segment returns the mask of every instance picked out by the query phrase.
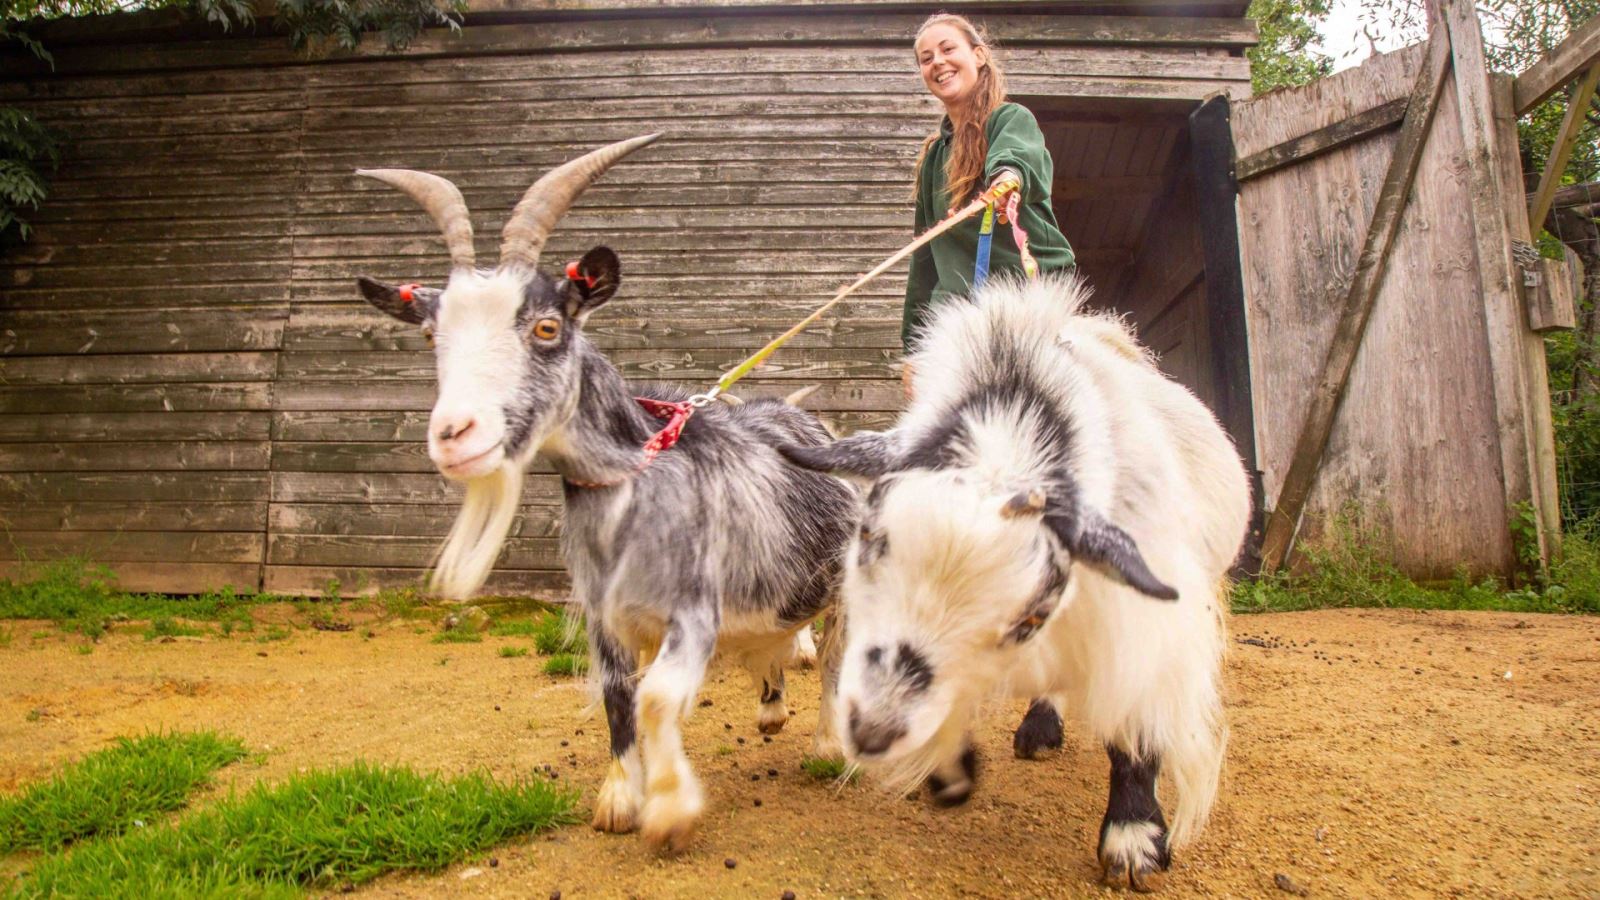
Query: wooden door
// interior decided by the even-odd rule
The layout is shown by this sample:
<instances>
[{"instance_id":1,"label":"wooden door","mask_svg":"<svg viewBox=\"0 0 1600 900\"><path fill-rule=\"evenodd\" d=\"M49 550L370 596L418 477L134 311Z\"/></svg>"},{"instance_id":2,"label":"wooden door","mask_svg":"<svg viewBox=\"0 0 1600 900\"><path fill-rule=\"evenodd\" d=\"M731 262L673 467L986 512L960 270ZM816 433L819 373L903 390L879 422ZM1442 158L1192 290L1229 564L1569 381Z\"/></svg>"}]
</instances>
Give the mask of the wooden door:
<instances>
[{"instance_id":1,"label":"wooden door","mask_svg":"<svg viewBox=\"0 0 1600 900\"><path fill-rule=\"evenodd\" d=\"M1448 577L1458 568L1505 574L1517 566L1510 525L1526 503L1552 521L1553 461L1537 436L1548 429L1548 399L1542 395L1544 363L1511 279L1505 193L1521 189L1505 165L1505 131L1485 115L1494 84L1481 67L1481 44L1454 20L1455 46L1413 45L1310 85L1233 104L1231 115L1239 184L1238 225L1257 451L1266 510L1277 510L1293 460L1304 455L1309 411L1324 385L1348 298L1373 253L1367 234L1406 129L1423 129L1402 149L1417 167L1392 222L1392 244L1372 280L1364 322L1355 336L1346 376L1301 508L1290 524L1299 544L1322 535L1341 513L1359 518L1402 568L1417 577ZM1434 73L1431 122L1404 126L1429 71Z\"/></svg>"}]
</instances>

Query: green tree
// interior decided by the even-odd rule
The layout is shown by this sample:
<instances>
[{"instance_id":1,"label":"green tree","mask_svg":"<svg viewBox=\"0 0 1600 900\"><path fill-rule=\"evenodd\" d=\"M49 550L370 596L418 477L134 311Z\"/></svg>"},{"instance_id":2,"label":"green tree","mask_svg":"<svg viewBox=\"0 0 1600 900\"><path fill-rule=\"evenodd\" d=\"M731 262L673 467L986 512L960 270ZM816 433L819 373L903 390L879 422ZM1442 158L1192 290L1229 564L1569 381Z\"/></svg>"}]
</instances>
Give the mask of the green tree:
<instances>
[{"instance_id":1,"label":"green tree","mask_svg":"<svg viewBox=\"0 0 1600 900\"><path fill-rule=\"evenodd\" d=\"M468 0L277 0L269 20L257 22L253 0L0 0L0 50L24 49L45 62L54 63L48 49L28 33L29 26L47 20L166 9L207 22L219 30L266 28L285 35L293 48L312 54L357 47L365 34L376 34L390 50L403 49L428 26L445 26L458 31ZM59 138L25 109L0 105L0 246L27 239L30 229L24 213L38 207L48 193L48 180L59 164Z\"/></svg>"},{"instance_id":2,"label":"green tree","mask_svg":"<svg viewBox=\"0 0 1600 900\"><path fill-rule=\"evenodd\" d=\"M1310 48L1318 35L1318 27L1329 13L1329 0L1252 0L1247 15L1256 21L1260 34L1260 42L1246 53L1251 65L1252 88L1257 95L1280 87L1303 85L1329 74L1332 69L1333 59Z\"/></svg>"}]
</instances>

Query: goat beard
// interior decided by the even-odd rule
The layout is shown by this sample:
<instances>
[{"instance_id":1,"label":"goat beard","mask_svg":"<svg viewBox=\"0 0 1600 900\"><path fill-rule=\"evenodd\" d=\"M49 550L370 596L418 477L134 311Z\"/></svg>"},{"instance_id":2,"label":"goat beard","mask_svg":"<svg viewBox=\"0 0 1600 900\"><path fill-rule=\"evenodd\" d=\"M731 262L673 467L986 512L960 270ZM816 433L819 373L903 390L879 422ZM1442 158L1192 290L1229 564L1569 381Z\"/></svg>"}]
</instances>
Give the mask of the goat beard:
<instances>
[{"instance_id":1,"label":"goat beard","mask_svg":"<svg viewBox=\"0 0 1600 900\"><path fill-rule=\"evenodd\" d=\"M486 580L503 546L520 504L523 476L521 466L510 461L490 474L468 481L460 511L434 562L429 584L430 592L452 599L465 599L480 588Z\"/></svg>"}]
</instances>

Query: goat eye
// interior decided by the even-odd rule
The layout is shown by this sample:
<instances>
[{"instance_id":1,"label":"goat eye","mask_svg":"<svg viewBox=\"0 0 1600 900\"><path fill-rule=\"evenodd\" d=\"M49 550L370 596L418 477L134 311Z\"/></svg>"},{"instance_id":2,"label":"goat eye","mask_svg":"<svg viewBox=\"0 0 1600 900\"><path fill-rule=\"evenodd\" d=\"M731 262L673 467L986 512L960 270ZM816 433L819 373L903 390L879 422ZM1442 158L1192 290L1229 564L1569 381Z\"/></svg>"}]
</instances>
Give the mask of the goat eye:
<instances>
[{"instance_id":1,"label":"goat eye","mask_svg":"<svg viewBox=\"0 0 1600 900\"><path fill-rule=\"evenodd\" d=\"M542 340L553 340L560 334L560 321L553 318L545 318L537 321L532 330L533 335Z\"/></svg>"}]
</instances>

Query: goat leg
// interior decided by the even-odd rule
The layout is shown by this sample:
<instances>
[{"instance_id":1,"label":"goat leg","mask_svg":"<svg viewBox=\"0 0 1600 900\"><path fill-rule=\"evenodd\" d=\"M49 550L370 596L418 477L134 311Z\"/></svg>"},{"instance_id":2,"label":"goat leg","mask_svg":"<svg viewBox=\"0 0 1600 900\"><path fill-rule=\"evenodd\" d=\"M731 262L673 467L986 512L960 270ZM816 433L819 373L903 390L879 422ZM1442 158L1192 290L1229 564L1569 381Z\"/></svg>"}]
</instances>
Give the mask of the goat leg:
<instances>
[{"instance_id":1,"label":"goat leg","mask_svg":"<svg viewBox=\"0 0 1600 900\"><path fill-rule=\"evenodd\" d=\"M681 723L701 684L716 641L717 627L714 613L703 615L679 612L669 621L660 651L639 684L637 704L645 751L645 802L641 822L641 837L654 850L676 853L688 847L704 806L703 792L683 749Z\"/></svg>"},{"instance_id":2,"label":"goat leg","mask_svg":"<svg viewBox=\"0 0 1600 900\"><path fill-rule=\"evenodd\" d=\"M625 833L635 830L644 795L644 774L635 719L634 653L627 651L591 617L589 621L591 655L601 687L610 735L611 764L596 801L592 826L597 830L615 833Z\"/></svg>"},{"instance_id":3,"label":"goat leg","mask_svg":"<svg viewBox=\"0 0 1600 900\"><path fill-rule=\"evenodd\" d=\"M1107 807L1100 830L1098 853L1105 883L1118 887L1127 886L1139 892L1154 892L1161 887L1161 874L1171 867L1166 823L1154 791L1161 764L1160 756L1152 753L1138 759L1121 748L1108 744L1107 750L1111 763L1110 792Z\"/></svg>"}]
</instances>

